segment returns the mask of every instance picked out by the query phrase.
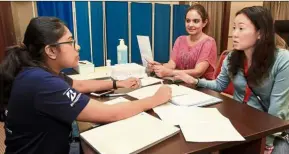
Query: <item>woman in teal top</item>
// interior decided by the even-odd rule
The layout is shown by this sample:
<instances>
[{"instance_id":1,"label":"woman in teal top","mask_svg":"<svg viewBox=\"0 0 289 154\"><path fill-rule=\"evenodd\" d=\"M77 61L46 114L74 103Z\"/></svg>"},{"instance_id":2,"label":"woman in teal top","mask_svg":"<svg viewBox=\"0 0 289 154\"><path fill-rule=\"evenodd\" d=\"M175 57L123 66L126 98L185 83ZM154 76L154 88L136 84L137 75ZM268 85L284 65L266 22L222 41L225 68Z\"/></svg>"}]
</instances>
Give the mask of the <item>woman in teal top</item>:
<instances>
[{"instance_id":1,"label":"woman in teal top","mask_svg":"<svg viewBox=\"0 0 289 154\"><path fill-rule=\"evenodd\" d=\"M233 45L234 49L226 58L223 63L219 76L214 80L197 79L181 72L174 77L177 79L181 79L187 83L194 84L200 87L208 88L217 91L223 91L228 85L232 81L234 85L234 99L247 104L253 107L285 120L289 119L289 67L289 51L283 49L279 49L275 47L273 20L270 11L260 6L254 6L245 8L236 13L233 29ZM287 154L289 153L289 145L286 141L272 136L268 136L266 142L266 153L270 153Z\"/></svg>"}]
</instances>

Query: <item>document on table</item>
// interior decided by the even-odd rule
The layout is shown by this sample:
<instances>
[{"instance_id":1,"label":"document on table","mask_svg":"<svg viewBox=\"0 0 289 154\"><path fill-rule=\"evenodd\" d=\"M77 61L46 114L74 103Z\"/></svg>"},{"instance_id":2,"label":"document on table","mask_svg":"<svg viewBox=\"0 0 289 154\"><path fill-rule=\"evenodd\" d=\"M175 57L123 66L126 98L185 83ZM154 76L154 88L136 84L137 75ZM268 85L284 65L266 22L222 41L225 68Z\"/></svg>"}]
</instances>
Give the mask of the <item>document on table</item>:
<instances>
[{"instance_id":1,"label":"document on table","mask_svg":"<svg viewBox=\"0 0 289 154\"><path fill-rule=\"evenodd\" d=\"M207 121L195 120L185 124L181 124L180 127L184 136L185 140L188 142L204 142L225 141L243 141L245 140L241 134L236 130L229 120L230 119L223 119L225 120L213 121Z\"/></svg>"},{"instance_id":2,"label":"document on table","mask_svg":"<svg viewBox=\"0 0 289 154\"><path fill-rule=\"evenodd\" d=\"M153 109L155 113L159 116L161 120L169 124L174 125L179 125L181 123L185 123L181 121L184 120L189 120L185 117L184 112L185 111L186 111L188 107L180 106L175 105L171 103L168 103L161 105L154 108Z\"/></svg>"},{"instance_id":3,"label":"document on table","mask_svg":"<svg viewBox=\"0 0 289 154\"><path fill-rule=\"evenodd\" d=\"M146 61L153 61L153 57L151 47L150 41L148 36L145 36L137 35L138 45L139 45L140 53L142 60L143 66L147 67L147 63L149 63Z\"/></svg>"},{"instance_id":4,"label":"document on table","mask_svg":"<svg viewBox=\"0 0 289 154\"><path fill-rule=\"evenodd\" d=\"M182 95L177 97L173 97L171 101L174 104L182 106L204 106L213 104L218 103L222 101L221 99L215 97L193 89L183 86L176 86L173 88L177 91L184 91L186 95Z\"/></svg>"},{"instance_id":5,"label":"document on table","mask_svg":"<svg viewBox=\"0 0 289 154\"><path fill-rule=\"evenodd\" d=\"M182 106L204 106L213 104L221 102L222 100L220 99L209 95L190 88L180 85L179 86L174 84L170 85L169 85L172 89L172 96L171 103ZM157 85L154 85L141 88L136 90L129 93L127 94L133 97L138 99L142 99L146 97L153 96L157 90L158 90L161 85L162 84Z\"/></svg>"},{"instance_id":6,"label":"document on table","mask_svg":"<svg viewBox=\"0 0 289 154\"><path fill-rule=\"evenodd\" d=\"M169 103L156 107L152 110L165 122L169 124L176 125L180 125L181 129L186 141L191 142L204 142L225 141L241 141L245 140L234 127L228 119L221 114L216 108L209 108L191 107L177 106Z\"/></svg>"},{"instance_id":7,"label":"document on table","mask_svg":"<svg viewBox=\"0 0 289 154\"><path fill-rule=\"evenodd\" d=\"M154 117L148 114L143 112L135 116L119 121L98 127L82 133L80 135L87 143L100 153L109 154L114 154L118 153L123 154L134 153L138 153L166 139L178 133L180 129L174 126L169 125Z\"/></svg>"},{"instance_id":8,"label":"document on table","mask_svg":"<svg viewBox=\"0 0 289 154\"><path fill-rule=\"evenodd\" d=\"M127 94L130 96L138 99L142 99L148 97L153 96L162 85L163 84L156 84L158 85L153 85L141 88L133 91ZM170 86L172 89L172 95L173 97L176 96L186 95L186 88L185 90L181 89L179 89L177 85L167 85Z\"/></svg>"},{"instance_id":9,"label":"document on table","mask_svg":"<svg viewBox=\"0 0 289 154\"><path fill-rule=\"evenodd\" d=\"M153 109L156 114L164 121L173 125L178 125L190 122L191 121L219 121L224 119L225 117L215 108L203 108L191 106L190 107L184 106L178 106L171 103L168 103L161 105L154 108Z\"/></svg>"},{"instance_id":10,"label":"document on table","mask_svg":"<svg viewBox=\"0 0 289 154\"><path fill-rule=\"evenodd\" d=\"M153 77L146 77L139 80L141 80L141 86L146 86L158 83L160 83L164 80Z\"/></svg>"}]
</instances>

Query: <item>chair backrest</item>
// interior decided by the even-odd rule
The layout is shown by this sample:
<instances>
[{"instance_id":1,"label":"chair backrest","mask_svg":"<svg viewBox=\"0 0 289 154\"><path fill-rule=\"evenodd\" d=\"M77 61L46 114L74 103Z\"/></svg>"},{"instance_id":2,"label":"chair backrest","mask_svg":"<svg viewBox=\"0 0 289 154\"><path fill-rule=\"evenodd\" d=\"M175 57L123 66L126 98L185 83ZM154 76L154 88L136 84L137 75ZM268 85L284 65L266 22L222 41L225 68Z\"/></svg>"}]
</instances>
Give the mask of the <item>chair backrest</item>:
<instances>
[{"instance_id":1,"label":"chair backrest","mask_svg":"<svg viewBox=\"0 0 289 154\"><path fill-rule=\"evenodd\" d=\"M222 66L223 62L223 61L230 52L230 50L227 50L223 51L219 58L219 59L214 75L216 79L217 77L221 71ZM228 86L223 92L230 95L233 95L234 91L234 87L232 82L230 82Z\"/></svg>"}]
</instances>

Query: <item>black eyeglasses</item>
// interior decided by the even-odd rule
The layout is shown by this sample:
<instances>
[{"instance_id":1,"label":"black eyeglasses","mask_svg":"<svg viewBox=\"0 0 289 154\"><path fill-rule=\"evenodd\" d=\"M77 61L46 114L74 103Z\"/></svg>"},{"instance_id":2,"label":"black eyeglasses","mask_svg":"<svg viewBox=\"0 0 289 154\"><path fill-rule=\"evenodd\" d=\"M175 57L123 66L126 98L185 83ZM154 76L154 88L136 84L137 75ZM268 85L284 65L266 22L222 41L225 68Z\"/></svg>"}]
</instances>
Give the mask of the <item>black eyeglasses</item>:
<instances>
[{"instance_id":1,"label":"black eyeglasses","mask_svg":"<svg viewBox=\"0 0 289 154\"><path fill-rule=\"evenodd\" d=\"M50 46L58 46L62 44L69 44L73 45L74 49L77 50L76 47L76 41L74 40L70 41L64 42L53 43L55 44L50 44Z\"/></svg>"}]
</instances>

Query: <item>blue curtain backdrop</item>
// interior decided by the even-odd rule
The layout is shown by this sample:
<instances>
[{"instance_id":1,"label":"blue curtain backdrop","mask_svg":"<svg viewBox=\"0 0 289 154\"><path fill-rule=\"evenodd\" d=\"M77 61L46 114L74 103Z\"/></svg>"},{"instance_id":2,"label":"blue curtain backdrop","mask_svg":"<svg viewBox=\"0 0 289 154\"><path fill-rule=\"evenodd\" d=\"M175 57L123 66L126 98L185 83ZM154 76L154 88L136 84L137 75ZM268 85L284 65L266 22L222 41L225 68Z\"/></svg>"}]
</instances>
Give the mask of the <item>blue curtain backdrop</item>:
<instances>
[{"instance_id":1,"label":"blue curtain backdrop","mask_svg":"<svg viewBox=\"0 0 289 154\"><path fill-rule=\"evenodd\" d=\"M90 37L89 26L88 7L88 2L82 1L77 1L75 2L76 12L77 29L77 33L78 43L81 47L80 53L80 59L82 60L86 60L91 61L91 56Z\"/></svg>"},{"instance_id":2,"label":"blue curtain backdrop","mask_svg":"<svg viewBox=\"0 0 289 154\"><path fill-rule=\"evenodd\" d=\"M170 5L168 4L155 4L155 14L154 33L154 60L163 63L168 62L169 58L170 48Z\"/></svg>"},{"instance_id":3,"label":"blue curtain backdrop","mask_svg":"<svg viewBox=\"0 0 289 154\"><path fill-rule=\"evenodd\" d=\"M131 62L142 64L142 62L139 48L137 40L137 35L140 35L149 36L151 43L152 37L152 4L150 3L138 3L132 2L131 5Z\"/></svg>"},{"instance_id":4,"label":"blue curtain backdrop","mask_svg":"<svg viewBox=\"0 0 289 154\"><path fill-rule=\"evenodd\" d=\"M66 1L61 2L57 2L53 1L54 2L46 1L37 1L37 4L38 16L54 16L59 18L64 21L67 25L67 26L72 33L73 33L73 23L72 6L72 2Z\"/></svg>"},{"instance_id":5,"label":"blue curtain backdrop","mask_svg":"<svg viewBox=\"0 0 289 154\"><path fill-rule=\"evenodd\" d=\"M91 11L90 9L91 19L91 35L89 31L89 17L88 2L84 1L75 1L76 13L78 43L81 47L80 58L82 60L94 61L95 66L103 66L105 63L103 47L103 13L102 2L90 2ZM129 47L128 36L128 2L115 2L105 2L106 18L106 38L107 43L105 47L107 50L107 59L111 59L113 65L117 63L117 48L120 38L124 39L126 45ZM131 62L142 63L138 44L136 35L144 35L149 36L151 43L152 41L152 3L141 3L131 2ZM155 60L163 63L169 61L169 54L171 49L169 48L170 40L170 5L166 4L155 4L155 12L154 16L155 20L154 27L154 56ZM66 23L71 32L73 32L73 25L72 2L66 1L56 2L58 1L37 1L38 16L56 16ZM189 5L174 5L173 8L173 44L179 35L186 35L187 33L185 29L185 13Z\"/></svg>"},{"instance_id":6,"label":"blue curtain backdrop","mask_svg":"<svg viewBox=\"0 0 289 154\"><path fill-rule=\"evenodd\" d=\"M91 5L91 28L92 42L93 60L95 66L104 66L104 62L105 62L104 58L103 43L103 13L102 2L91 1L90 3Z\"/></svg>"},{"instance_id":7,"label":"blue curtain backdrop","mask_svg":"<svg viewBox=\"0 0 289 154\"><path fill-rule=\"evenodd\" d=\"M173 8L173 45L174 43L177 38L178 37L182 35L186 35L187 33L185 27L185 15L186 11L189 6L190 5L174 5Z\"/></svg>"},{"instance_id":8,"label":"blue curtain backdrop","mask_svg":"<svg viewBox=\"0 0 289 154\"><path fill-rule=\"evenodd\" d=\"M117 47L119 44L119 39L124 39L126 45L129 47L128 44L128 3L126 2L105 2L106 12L106 26L107 46L107 59L111 59L111 64L113 65L117 63Z\"/></svg>"}]
</instances>

